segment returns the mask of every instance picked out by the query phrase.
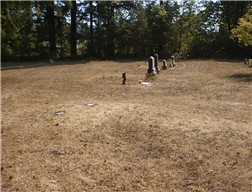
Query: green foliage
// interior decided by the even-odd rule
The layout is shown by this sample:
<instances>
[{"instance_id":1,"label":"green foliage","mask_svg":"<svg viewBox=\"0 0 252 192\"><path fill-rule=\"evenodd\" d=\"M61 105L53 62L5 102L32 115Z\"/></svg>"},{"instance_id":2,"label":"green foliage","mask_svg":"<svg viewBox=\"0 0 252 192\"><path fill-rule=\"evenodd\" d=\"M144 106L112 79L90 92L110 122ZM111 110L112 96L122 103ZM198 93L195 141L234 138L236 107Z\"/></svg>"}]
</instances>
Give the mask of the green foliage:
<instances>
[{"instance_id":1,"label":"green foliage","mask_svg":"<svg viewBox=\"0 0 252 192\"><path fill-rule=\"evenodd\" d=\"M171 1L167 1L161 5L156 5L152 3L148 4L147 8L146 9L147 25L146 44L148 48L148 54L158 53L162 57L168 57L172 54L177 51L177 43L178 35L177 37L178 32L176 32L176 25L178 20L179 14L179 8L180 8L177 3L169 2Z\"/></svg>"},{"instance_id":2,"label":"green foliage","mask_svg":"<svg viewBox=\"0 0 252 192\"><path fill-rule=\"evenodd\" d=\"M239 43L240 43L246 46L252 46L252 9L250 9L247 14L244 15L244 17L240 18L237 26L233 29L232 30L232 36L234 39L237 38Z\"/></svg>"},{"instance_id":3,"label":"green foliage","mask_svg":"<svg viewBox=\"0 0 252 192\"><path fill-rule=\"evenodd\" d=\"M227 56L251 57L252 51L251 45L252 41L251 34L251 9L251 2L203 1L199 2L191 1L160 1L160 4L154 1L77 1L76 8L76 19L73 9L76 5L72 2L64 1L45 2L47 1L3 1L1 4L1 47L2 59L14 59L30 57L41 57L47 59L51 56L52 52L57 52L60 57L67 57L75 55L75 47L77 47L77 55L84 57L111 58L118 57L147 57L157 52L161 58L167 59L174 54L184 58ZM241 47L238 43L245 45Z\"/></svg>"},{"instance_id":4,"label":"green foliage","mask_svg":"<svg viewBox=\"0 0 252 192\"><path fill-rule=\"evenodd\" d=\"M31 10L32 4L31 2L26 2L22 3L18 2L13 2L2 2L1 17L1 30L2 52L2 57L10 57L17 56L15 57L32 55L36 54L34 51L35 46L34 45L35 40L34 35L34 27L32 18L32 14Z\"/></svg>"}]
</instances>

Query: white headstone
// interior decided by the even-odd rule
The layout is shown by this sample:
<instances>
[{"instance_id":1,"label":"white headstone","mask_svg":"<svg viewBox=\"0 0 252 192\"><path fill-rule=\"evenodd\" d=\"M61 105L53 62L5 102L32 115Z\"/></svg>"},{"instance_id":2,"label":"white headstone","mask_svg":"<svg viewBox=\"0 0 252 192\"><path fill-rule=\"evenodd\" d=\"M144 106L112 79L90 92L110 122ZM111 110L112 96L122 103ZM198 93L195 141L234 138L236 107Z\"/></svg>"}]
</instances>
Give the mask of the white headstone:
<instances>
[{"instance_id":1,"label":"white headstone","mask_svg":"<svg viewBox=\"0 0 252 192\"><path fill-rule=\"evenodd\" d=\"M147 73L151 75L154 74L156 74L156 71L154 61L154 57L150 56L149 58L149 62L148 69Z\"/></svg>"}]
</instances>

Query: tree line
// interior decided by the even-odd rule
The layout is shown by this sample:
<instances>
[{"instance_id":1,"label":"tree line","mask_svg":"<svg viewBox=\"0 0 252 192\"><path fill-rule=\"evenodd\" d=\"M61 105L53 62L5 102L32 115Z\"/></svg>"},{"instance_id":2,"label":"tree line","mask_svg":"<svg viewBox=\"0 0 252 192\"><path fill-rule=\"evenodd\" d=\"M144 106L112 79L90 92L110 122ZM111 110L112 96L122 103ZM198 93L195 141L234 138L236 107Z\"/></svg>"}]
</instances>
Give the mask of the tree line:
<instances>
[{"instance_id":1,"label":"tree line","mask_svg":"<svg viewBox=\"0 0 252 192\"><path fill-rule=\"evenodd\" d=\"M190 58L235 57L239 58L246 57L252 57L251 28L252 3L249 1L202 1L198 2L190 1L162 1L158 2L154 1L59 1L1 1L1 52L2 60L36 59L47 58L89 58L110 59L122 57L130 57L139 58L148 56L154 53L158 53L161 57L165 58L175 54L181 58Z\"/></svg>"}]
</instances>

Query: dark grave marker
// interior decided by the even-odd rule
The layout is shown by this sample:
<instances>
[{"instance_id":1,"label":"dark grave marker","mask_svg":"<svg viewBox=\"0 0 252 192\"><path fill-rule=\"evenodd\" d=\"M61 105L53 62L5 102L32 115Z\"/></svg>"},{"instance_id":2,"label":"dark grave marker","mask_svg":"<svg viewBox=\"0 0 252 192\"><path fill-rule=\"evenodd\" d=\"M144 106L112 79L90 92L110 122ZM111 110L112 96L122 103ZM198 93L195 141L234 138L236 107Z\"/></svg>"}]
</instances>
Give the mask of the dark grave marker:
<instances>
[{"instance_id":1,"label":"dark grave marker","mask_svg":"<svg viewBox=\"0 0 252 192\"><path fill-rule=\"evenodd\" d=\"M158 61L158 54L154 54L155 63L155 67L157 74L159 74L160 68L159 70Z\"/></svg>"},{"instance_id":2,"label":"dark grave marker","mask_svg":"<svg viewBox=\"0 0 252 192\"><path fill-rule=\"evenodd\" d=\"M163 62L162 69L165 70L167 69L167 65L166 60L163 60Z\"/></svg>"}]
</instances>

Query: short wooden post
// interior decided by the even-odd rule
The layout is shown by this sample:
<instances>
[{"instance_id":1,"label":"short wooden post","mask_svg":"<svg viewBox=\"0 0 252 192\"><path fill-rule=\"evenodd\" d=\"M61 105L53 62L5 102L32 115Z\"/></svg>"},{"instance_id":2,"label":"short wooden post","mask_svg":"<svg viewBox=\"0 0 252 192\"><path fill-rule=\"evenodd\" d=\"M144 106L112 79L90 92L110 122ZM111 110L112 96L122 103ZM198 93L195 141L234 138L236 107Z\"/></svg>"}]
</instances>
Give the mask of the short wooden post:
<instances>
[{"instance_id":1,"label":"short wooden post","mask_svg":"<svg viewBox=\"0 0 252 192\"><path fill-rule=\"evenodd\" d=\"M123 82L122 80L122 85L126 85L126 72L124 72L123 74L122 72L122 76Z\"/></svg>"}]
</instances>

